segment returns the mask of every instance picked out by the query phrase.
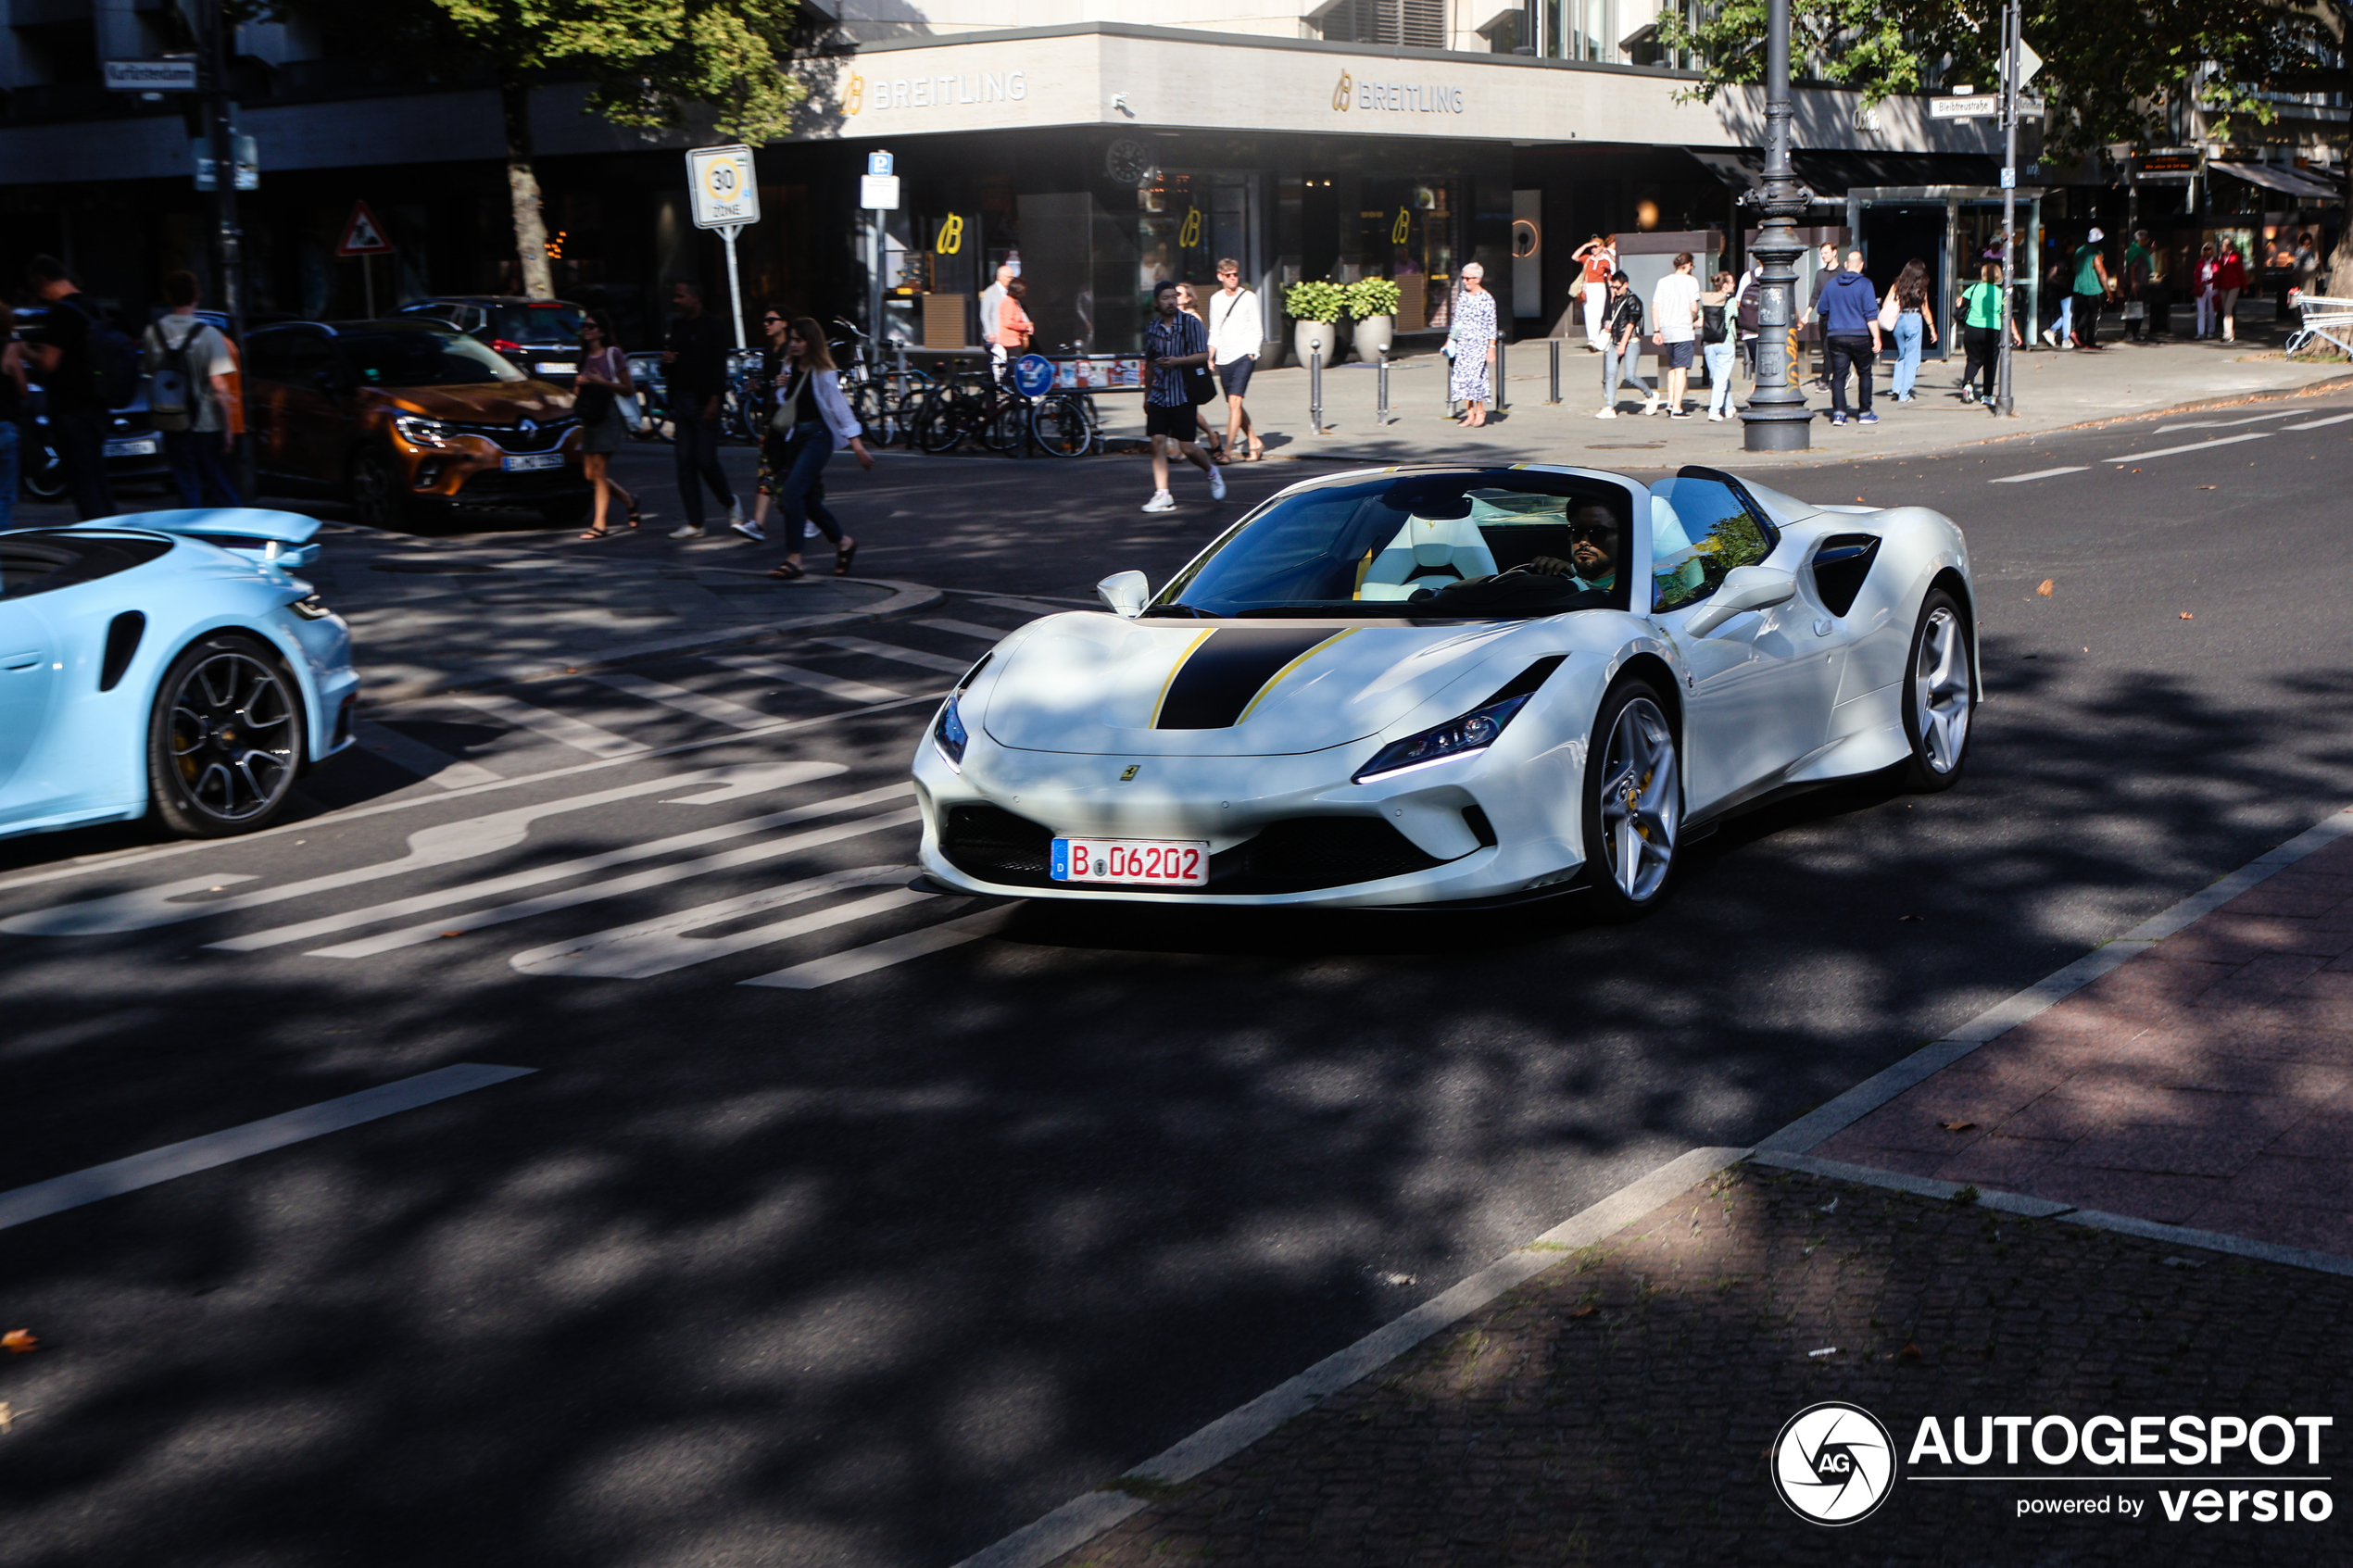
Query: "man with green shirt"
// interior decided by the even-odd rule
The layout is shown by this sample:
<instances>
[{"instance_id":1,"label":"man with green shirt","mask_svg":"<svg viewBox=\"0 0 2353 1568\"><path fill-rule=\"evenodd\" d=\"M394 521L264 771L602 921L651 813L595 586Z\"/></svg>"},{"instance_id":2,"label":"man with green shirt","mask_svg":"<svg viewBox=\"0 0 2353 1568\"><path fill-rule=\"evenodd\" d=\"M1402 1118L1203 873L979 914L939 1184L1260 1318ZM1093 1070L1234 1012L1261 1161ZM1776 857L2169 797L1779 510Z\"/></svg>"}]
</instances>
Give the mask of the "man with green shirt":
<instances>
[{"instance_id":1,"label":"man with green shirt","mask_svg":"<svg viewBox=\"0 0 2353 1568\"><path fill-rule=\"evenodd\" d=\"M2106 235L2095 226L2089 231L2087 242L2073 252L2073 326L2079 345L2086 351L2099 348L2096 338L2100 309L2116 287L2107 269L2101 245Z\"/></svg>"},{"instance_id":2,"label":"man with green shirt","mask_svg":"<svg viewBox=\"0 0 2353 1568\"><path fill-rule=\"evenodd\" d=\"M2154 254L2150 247L2148 231L2138 230L2124 250L2122 270L2123 312L2127 335L2135 344L2148 341L2151 308L2155 294Z\"/></svg>"}]
</instances>

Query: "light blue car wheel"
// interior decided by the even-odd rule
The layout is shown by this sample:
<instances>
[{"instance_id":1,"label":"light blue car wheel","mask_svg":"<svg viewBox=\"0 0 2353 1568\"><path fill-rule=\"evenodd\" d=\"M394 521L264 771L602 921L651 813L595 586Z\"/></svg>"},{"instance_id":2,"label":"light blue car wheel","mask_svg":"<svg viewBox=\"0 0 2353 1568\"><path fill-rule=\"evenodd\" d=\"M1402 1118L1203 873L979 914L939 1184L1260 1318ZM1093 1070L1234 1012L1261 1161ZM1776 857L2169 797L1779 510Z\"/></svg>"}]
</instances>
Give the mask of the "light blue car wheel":
<instances>
[{"instance_id":1,"label":"light blue car wheel","mask_svg":"<svg viewBox=\"0 0 2353 1568\"><path fill-rule=\"evenodd\" d=\"M159 686L150 727L149 773L154 807L170 827L186 836L217 837L258 831L283 817L289 804L305 748L301 694L276 657L256 639L230 632L201 637L174 660Z\"/></svg>"}]
</instances>

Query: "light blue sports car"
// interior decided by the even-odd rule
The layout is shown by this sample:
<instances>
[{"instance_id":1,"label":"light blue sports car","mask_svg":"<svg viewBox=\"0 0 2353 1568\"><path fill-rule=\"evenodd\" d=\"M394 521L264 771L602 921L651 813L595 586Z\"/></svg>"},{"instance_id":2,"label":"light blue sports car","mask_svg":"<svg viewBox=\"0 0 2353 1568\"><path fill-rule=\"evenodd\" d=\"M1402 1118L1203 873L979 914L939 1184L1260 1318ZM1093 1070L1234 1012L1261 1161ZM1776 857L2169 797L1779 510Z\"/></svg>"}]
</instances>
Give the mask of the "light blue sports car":
<instances>
[{"instance_id":1,"label":"light blue sports car","mask_svg":"<svg viewBox=\"0 0 2353 1568\"><path fill-rule=\"evenodd\" d=\"M0 532L0 837L141 817L152 809L181 834L218 837L258 830L284 815L297 776L350 744L358 684L347 628L294 572L316 559L316 520L283 511L241 508L158 511L68 526Z\"/></svg>"}]
</instances>

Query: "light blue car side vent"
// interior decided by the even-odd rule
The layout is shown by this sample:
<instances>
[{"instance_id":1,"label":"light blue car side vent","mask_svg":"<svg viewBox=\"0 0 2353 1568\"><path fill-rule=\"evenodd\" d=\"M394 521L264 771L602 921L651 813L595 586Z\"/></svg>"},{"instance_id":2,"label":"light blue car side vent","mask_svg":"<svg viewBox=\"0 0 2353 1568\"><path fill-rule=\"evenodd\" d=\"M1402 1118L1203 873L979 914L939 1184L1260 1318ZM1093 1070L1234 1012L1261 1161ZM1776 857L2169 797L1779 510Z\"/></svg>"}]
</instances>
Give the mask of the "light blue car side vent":
<instances>
[{"instance_id":1,"label":"light blue car side vent","mask_svg":"<svg viewBox=\"0 0 2353 1568\"><path fill-rule=\"evenodd\" d=\"M111 691L120 683L136 654L144 634L146 620L143 612L132 610L118 614L109 624L106 638L98 688L102 692Z\"/></svg>"}]
</instances>

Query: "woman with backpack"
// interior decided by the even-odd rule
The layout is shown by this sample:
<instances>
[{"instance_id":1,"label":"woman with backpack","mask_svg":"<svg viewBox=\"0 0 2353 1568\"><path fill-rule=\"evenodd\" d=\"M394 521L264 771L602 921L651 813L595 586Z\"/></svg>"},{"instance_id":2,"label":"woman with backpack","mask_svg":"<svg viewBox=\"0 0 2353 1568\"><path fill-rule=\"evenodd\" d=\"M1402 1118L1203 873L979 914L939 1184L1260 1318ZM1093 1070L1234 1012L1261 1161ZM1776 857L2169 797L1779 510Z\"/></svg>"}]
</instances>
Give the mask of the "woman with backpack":
<instances>
[{"instance_id":1,"label":"woman with backpack","mask_svg":"<svg viewBox=\"0 0 2353 1568\"><path fill-rule=\"evenodd\" d=\"M1916 257L1904 266L1882 308L1882 326L1892 329L1897 355L1891 377L1894 400L1903 404L1917 401L1915 388L1922 357L1923 334L1930 345L1940 341L1930 298L1931 283L1928 264Z\"/></svg>"},{"instance_id":2,"label":"woman with backpack","mask_svg":"<svg viewBox=\"0 0 2353 1568\"><path fill-rule=\"evenodd\" d=\"M626 508L626 525L635 530L644 521L637 497L621 486L610 475L611 458L624 448L631 437L621 400L635 393L626 355L620 348L610 314L598 308L584 315L579 332L583 353L576 377L574 412L582 433L581 448L585 476L595 489L592 526L579 536L586 541L610 537L608 517L611 496L618 495Z\"/></svg>"},{"instance_id":3,"label":"woman with backpack","mask_svg":"<svg viewBox=\"0 0 2353 1568\"><path fill-rule=\"evenodd\" d=\"M1734 364L1736 353L1733 294L1736 278L1729 271L1718 271L1712 280L1713 288L1699 295L1702 354L1709 383L1708 421L1721 422L1730 418L1734 387Z\"/></svg>"}]
</instances>

